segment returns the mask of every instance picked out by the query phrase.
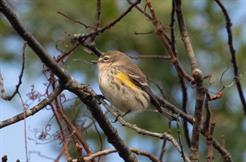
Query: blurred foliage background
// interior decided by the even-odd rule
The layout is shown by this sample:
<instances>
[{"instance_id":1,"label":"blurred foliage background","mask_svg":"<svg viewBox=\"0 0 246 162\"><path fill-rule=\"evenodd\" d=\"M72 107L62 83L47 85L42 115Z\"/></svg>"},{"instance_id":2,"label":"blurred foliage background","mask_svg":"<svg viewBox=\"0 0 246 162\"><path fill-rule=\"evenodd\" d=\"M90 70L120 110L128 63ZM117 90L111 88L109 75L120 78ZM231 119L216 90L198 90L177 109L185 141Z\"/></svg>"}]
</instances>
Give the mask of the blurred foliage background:
<instances>
[{"instance_id":1,"label":"blurred foliage background","mask_svg":"<svg viewBox=\"0 0 246 162\"><path fill-rule=\"evenodd\" d=\"M230 84L233 79L232 67L230 63L230 56L227 44L227 39L224 18L220 10L214 1L183 1L183 7L184 15L193 45L196 54L200 64L206 75L211 75L211 79L207 81L207 85L211 94L215 94L222 86L221 80L226 85ZM96 0L75 0L71 1L63 0L55 0L51 1L45 0L8 0L16 12L18 16L30 32L34 34L39 41L43 44L52 56L56 56L62 53L55 48L60 46L59 41L66 41L68 34L81 33L85 33L90 30L65 18L56 12L61 12L88 25L94 25L96 12ZM153 29L150 21L134 8L125 18L112 28L99 36L96 40L96 45L101 51L105 51L113 49L123 51L132 56L145 55L165 55L165 51L158 38L155 34L136 35L135 32L151 32ZM235 84L223 90L223 98L211 102L213 114L216 125L214 136L224 142L226 147L230 152L235 161L246 161L246 143L245 139L246 123L242 108L236 89ZM157 83L162 87L167 98L177 105L181 106L181 101L182 95L177 75L169 60L155 59L138 59L137 62L151 80ZM233 34L241 76L241 82L246 93L246 79L245 74L246 66L245 62L246 40L246 21L245 2L236 0L232 3L228 0L222 0L228 10L233 22ZM17 67L16 75L18 73L18 68L20 64L20 56L23 42L1 15L0 28L0 64L6 64ZM77 79L82 83L86 83L98 90L97 81L97 71L96 67L88 62L90 59L96 59L96 56L86 53L81 46L74 53L66 63L65 68ZM151 152L158 156L162 143L160 140L145 136L140 135L115 123L121 137L131 146L138 147ZM125 118L131 122L145 129L162 132L167 130L167 121L155 113L146 112L142 113L131 114ZM126 0L102 0L102 18L101 25L103 26L121 14L129 5ZM30 81L35 80L32 84L44 84L40 61L29 48L27 53L25 77ZM85 107L74 100L66 103L66 110L69 115L76 122L85 125L91 122ZM159 19L169 32L171 5L171 0L154 0L153 3ZM99 143L97 132L94 126L92 126L83 133L93 150L99 150L101 145L106 148L109 147L101 130L99 129L103 142ZM186 52L183 46L179 32L176 23L175 30L178 56L184 68L190 73L190 66L186 56ZM168 145L165 157L166 161L179 161L176 150ZM194 91L188 82L189 99L188 104L189 112L193 113L194 103ZM200 161L205 161L206 149L204 141L201 146L202 160ZM56 144L51 144L46 147L61 147ZM171 131L177 136L177 129L173 128ZM219 161L222 159L216 154L215 161ZM65 51L71 47L68 43L67 47L62 47ZM4 74L10 69L0 69ZM153 88L159 93L156 87L152 84ZM113 121L114 120L110 115L106 115ZM183 133L182 128L180 131L182 137ZM144 6L144 0L140 5ZM223 71L225 73L221 79ZM43 120L48 122L48 118ZM184 138L182 143L185 145Z\"/></svg>"}]
</instances>

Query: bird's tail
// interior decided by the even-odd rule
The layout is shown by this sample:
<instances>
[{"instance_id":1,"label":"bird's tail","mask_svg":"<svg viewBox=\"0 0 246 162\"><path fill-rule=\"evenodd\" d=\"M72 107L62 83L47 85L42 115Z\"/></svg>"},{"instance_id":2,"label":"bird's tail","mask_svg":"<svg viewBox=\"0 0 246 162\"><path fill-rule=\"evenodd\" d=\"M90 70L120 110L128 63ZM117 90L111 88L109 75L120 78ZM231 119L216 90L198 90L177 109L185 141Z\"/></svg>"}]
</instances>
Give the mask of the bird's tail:
<instances>
[{"instance_id":1,"label":"bird's tail","mask_svg":"<svg viewBox=\"0 0 246 162\"><path fill-rule=\"evenodd\" d=\"M145 86L141 85L141 88L149 95L151 100L151 104L161 113L165 115L168 119L173 120L177 120L177 117L170 109L168 110L165 105L166 105L165 101L158 97L159 96L154 95L150 88L148 87L150 86Z\"/></svg>"},{"instance_id":2,"label":"bird's tail","mask_svg":"<svg viewBox=\"0 0 246 162\"><path fill-rule=\"evenodd\" d=\"M177 120L177 115L172 112L174 111L168 110L166 107L165 109L165 105L166 105L164 100L163 100L157 96L151 96L151 102L159 112L165 115L168 119L173 120Z\"/></svg>"}]
</instances>

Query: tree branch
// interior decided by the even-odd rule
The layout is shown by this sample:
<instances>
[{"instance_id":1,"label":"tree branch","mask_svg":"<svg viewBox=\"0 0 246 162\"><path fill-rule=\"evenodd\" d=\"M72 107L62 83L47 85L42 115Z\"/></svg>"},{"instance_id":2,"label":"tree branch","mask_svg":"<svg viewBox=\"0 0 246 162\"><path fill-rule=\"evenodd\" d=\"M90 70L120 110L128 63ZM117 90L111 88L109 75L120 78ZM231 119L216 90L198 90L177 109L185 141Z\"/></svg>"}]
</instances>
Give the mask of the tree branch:
<instances>
[{"instance_id":1,"label":"tree branch","mask_svg":"<svg viewBox=\"0 0 246 162\"><path fill-rule=\"evenodd\" d=\"M66 88L77 95L81 100L81 101L85 103L93 116L95 118L107 137L109 142L118 150L120 156L126 161L131 162L135 162L137 161L136 157L132 155L128 147L127 147L119 136L115 128L111 124L105 117L103 113L97 104L95 98L91 94L88 88L81 91L81 88L79 84L71 78L71 76L52 59L48 54L43 47L31 33L27 32L14 13L5 0L0 0L0 10L11 24L16 31L23 39L27 41L28 44L33 50L44 64L58 77L62 84L65 84Z\"/></svg>"},{"instance_id":2,"label":"tree branch","mask_svg":"<svg viewBox=\"0 0 246 162\"><path fill-rule=\"evenodd\" d=\"M171 30L170 33L171 42L171 46L173 51L176 51L176 40L174 30L175 21L175 17L176 9L175 0L172 0L172 7L170 25L169 25ZM186 83L184 78L183 77L183 76L178 73L178 77L180 82L182 93L182 109L186 114L187 112L188 95ZM190 147L191 143L190 139L189 134L188 122L185 120L183 120L183 129L187 145ZM177 56L177 52L175 52L176 58Z\"/></svg>"},{"instance_id":3,"label":"tree branch","mask_svg":"<svg viewBox=\"0 0 246 162\"><path fill-rule=\"evenodd\" d=\"M170 43L171 43L169 38L166 32L159 21L158 20L155 12L152 6L152 0L147 0L146 5L149 9L151 14L152 19L151 20L153 26L156 34L160 37L161 42L165 48L166 48L167 52L171 58L171 61L175 68L178 73L189 81L192 82L194 79L182 68L180 63L177 57L176 56L175 51L173 51L171 46Z\"/></svg>"},{"instance_id":4,"label":"tree branch","mask_svg":"<svg viewBox=\"0 0 246 162\"><path fill-rule=\"evenodd\" d=\"M56 74L59 78L61 80L64 82L67 82L71 77L65 72L63 68L62 68L56 63L54 59L51 58L44 48L39 42L31 33L26 31L26 30L10 7L7 3L6 0L1 0L0 3L0 11L7 19L10 23L13 28L27 43L38 56L42 62Z\"/></svg>"},{"instance_id":5,"label":"tree branch","mask_svg":"<svg viewBox=\"0 0 246 162\"><path fill-rule=\"evenodd\" d=\"M123 117L122 117L107 104L104 100L100 99L100 103L102 103L107 110L115 117L117 118L117 122L118 120L122 125L131 129L142 135L147 135L155 137L162 139L166 139L172 143L176 148L179 152L181 154L182 154L182 150L181 147L176 139L170 134L166 132L162 133L158 133L149 131L138 127L137 126L130 123L124 120ZM185 158L187 162L190 161L188 157L185 156Z\"/></svg>"},{"instance_id":6,"label":"tree branch","mask_svg":"<svg viewBox=\"0 0 246 162\"><path fill-rule=\"evenodd\" d=\"M135 7L139 12L143 14L150 20L152 20L152 19L151 15L150 15L142 9L141 10L141 6L140 8L137 4ZM130 0L126 0L128 1L128 3L132 5L134 3Z\"/></svg>"},{"instance_id":7,"label":"tree branch","mask_svg":"<svg viewBox=\"0 0 246 162\"><path fill-rule=\"evenodd\" d=\"M111 149L107 149L100 151L97 152L92 154L89 156L82 157L84 158L82 159L86 162L90 162L89 161L98 157L107 155L118 151L112 148ZM134 148L130 148L130 150L134 153L138 155L141 155L146 157L153 162L160 162L155 156L147 152L139 150L139 149ZM75 159L73 160L71 161L73 162L80 162L76 159Z\"/></svg>"},{"instance_id":8,"label":"tree branch","mask_svg":"<svg viewBox=\"0 0 246 162\"><path fill-rule=\"evenodd\" d=\"M176 10L177 17L180 31L184 45L185 45L185 48L187 52L187 54L191 64L192 71L196 69L197 67L198 69L198 65L194 52L190 39L186 26L184 20L182 11L181 6L181 0L175 0Z\"/></svg>"},{"instance_id":9,"label":"tree branch","mask_svg":"<svg viewBox=\"0 0 246 162\"><path fill-rule=\"evenodd\" d=\"M23 39L27 41L28 44L40 58L43 63L59 78L61 83L63 84L65 88L74 93L86 104L89 110L93 116L97 121L107 137L109 142L112 143L119 153L119 154L124 160L129 162L136 161L136 158L131 154L130 150L123 142L119 136L114 128L106 118L98 105L94 96L90 89L86 86L79 85L76 81L72 79L70 75L63 70L56 62L56 61L51 58L39 42L34 38L32 34L26 31L22 25L8 5L7 6L6 0L0 0L0 10L6 17L12 26ZM173 109L173 105L166 101L166 107L169 107L173 111L179 114L184 119L194 124L194 119L182 111L178 109ZM126 15L121 15L120 17L107 26L96 31L91 33L85 34L88 38L94 34L98 35L96 34L102 33L106 30L110 28L116 23L122 19ZM216 149L223 155L227 157L231 161L230 155L226 149L222 146L213 138L213 144ZM201 108L197 105L201 105L201 102L204 98L198 94L196 107ZM199 89L199 83L197 87L197 93L200 89L202 93L202 85ZM126 14L135 6L133 5L127 10ZM197 82L201 78L198 74L198 79L195 78ZM175 59L173 59L174 65L177 63ZM137 1L135 5L136 5L141 1ZM158 24L156 30L159 31ZM191 79L189 81L193 80L193 78L189 78ZM197 75L193 74L193 76L197 76ZM198 121L196 117L196 122Z\"/></svg>"},{"instance_id":10,"label":"tree branch","mask_svg":"<svg viewBox=\"0 0 246 162\"><path fill-rule=\"evenodd\" d=\"M199 67L193 49L189 36L185 23L183 16L181 5L181 0L175 0L176 9L176 13L180 31L185 48L187 52L187 54L191 64L192 74L195 80L196 84L196 100L194 118L195 116L195 123L193 124L192 137L190 151L190 156L191 160L195 162L199 160L199 137L201 129L200 127L201 125L202 114L203 106L205 98L206 91L203 85L203 73L201 69Z\"/></svg>"},{"instance_id":11,"label":"tree branch","mask_svg":"<svg viewBox=\"0 0 246 162\"><path fill-rule=\"evenodd\" d=\"M1 72L0 73L0 88L1 98L8 101L12 100L13 97L19 92L19 88L22 83L22 78L24 73L25 63L25 54L26 44L27 46L26 41L23 46L22 53L22 58L21 71L19 75L19 79L18 84L17 84L15 89L13 93L11 94L13 95L7 95L4 88L3 79Z\"/></svg>"},{"instance_id":12,"label":"tree branch","mask_svg":"<svg viewBox=\"0 0 246 162\"><path fill-rule=\"evenodd\" d=\"M83 44L84 41L88 39L86 38L94 37L99 34L102 33L103 33L107 30L111 28L116 24L129 13L132 9L134 7L142 1L140 0L136 0L131 6L117 18L111 22L109 23L105 26L101 28L100 28L97 30L87 34L81 34L80 36L80 34L73 38Z\"/></svg>"},{"instance_id":13,"label":"tree branch","mask_svg":"<svg viewBox=\"0 0 246 162\"><path fill-rule=\"evenodd\" d=\"M222 12L224 15L226 23L226 27L228 39L228 44L231 56L231 62L233 66L234 72L234 78L237 88L241 102L243 107L244 113L246 116L246 102L242 87L240 81L239 70L237 61L236 56L236 51L233 44L233 37L231 29L232 23L228 13L227 12L226 8L224 6L219 0L215 0L215 1L218 5L222 11Z\"/></svg>"},{"instance_id":14,"label":"tree branch","mask_svg":"<svg viewBox=\"0 0 246 162\"><path fill-rule=\"evenodd\" d=\"M62 92L62 88L59 87L51 93L50 96L49 96L43 100L35 106L30 109L27 110L13 117L11 117L11 118L0 122L0 129L7 126L15 123L35 114L39 111L41 110L48 105Z\"/></svg>"}]
</instances>

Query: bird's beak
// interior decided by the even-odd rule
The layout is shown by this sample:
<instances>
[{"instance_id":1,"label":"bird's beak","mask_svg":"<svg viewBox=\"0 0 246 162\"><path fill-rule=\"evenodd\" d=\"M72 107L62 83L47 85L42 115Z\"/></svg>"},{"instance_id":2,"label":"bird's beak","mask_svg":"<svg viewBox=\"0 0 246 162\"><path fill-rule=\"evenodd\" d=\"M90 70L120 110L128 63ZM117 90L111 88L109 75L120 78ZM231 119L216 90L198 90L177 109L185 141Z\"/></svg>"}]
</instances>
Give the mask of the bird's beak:
<instances>
[{"instance_id":1,"label":"bird's beak","mask_svg":"<svg viewBox=\"0 0 246 162\"><path fill-rule=\"evenodd\" d=\"M98 60L90 60L92 61L88 61L93 64L97 64L98 62Z\"/></svg>"}]
</instances>

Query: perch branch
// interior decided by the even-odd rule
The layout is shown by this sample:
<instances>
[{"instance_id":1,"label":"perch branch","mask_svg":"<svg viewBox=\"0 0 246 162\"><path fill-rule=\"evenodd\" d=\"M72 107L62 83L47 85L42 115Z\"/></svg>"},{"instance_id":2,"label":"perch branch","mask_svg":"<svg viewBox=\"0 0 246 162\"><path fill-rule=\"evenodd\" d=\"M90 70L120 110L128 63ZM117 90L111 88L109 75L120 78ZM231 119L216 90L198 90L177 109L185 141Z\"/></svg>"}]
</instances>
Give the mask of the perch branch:
<instances>
[{"instance_id":1,"label":"perch branch","mask_svg":"<svg viewBox=\"0 0 246 162\"><path fill-rule=\"evenodd\" d=\"M138 127L137 126L130 123L124 120L116 111L112 110L112 109L106 102L101 99L100 100L100 101L104 106L113 116L117 118L117 119L122 125L131 129L142 135L147 135L155 137L162 139L166 139L172 143L176 148L179 152L181 154L182 154L182 150L181 147L176 139L170 134L166 132L162 133L158 133L149 131ZM189 161L188 157L185 156L185 158L187 162Z\"/></svg>"}]
</instances>

